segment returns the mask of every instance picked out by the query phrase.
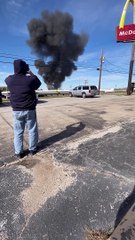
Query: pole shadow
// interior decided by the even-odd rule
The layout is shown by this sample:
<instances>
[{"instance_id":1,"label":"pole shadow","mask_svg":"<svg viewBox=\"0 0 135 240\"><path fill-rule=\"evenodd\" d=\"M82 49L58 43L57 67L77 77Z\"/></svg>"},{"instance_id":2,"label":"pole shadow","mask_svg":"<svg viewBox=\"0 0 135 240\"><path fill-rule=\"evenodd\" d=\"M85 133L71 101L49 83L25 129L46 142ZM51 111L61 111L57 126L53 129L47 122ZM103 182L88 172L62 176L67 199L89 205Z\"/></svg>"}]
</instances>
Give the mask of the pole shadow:
<instances>
[{"instance_id":1,"label":"pole shadow","mask_svg":"<svg viewBox=\"0 0 135 240\"><path fill-rule=\"evenodd\" d=\"M126 214L135 202L135 185L132 192L125 200L124 200L120 206L119 210L118 210L115 222L114 228L116 228L120 223Z\"/></svg>"},{"instance_id":2,"label":"pole shadow","mask_svg":"<svg viewBox=\"0 0 135 240\"><path fill-rule=\"evenodd\" d=\"M66 129L59 133L46 139L42 141L40 141L38 145L39 145L40 150L42 150L47 147L57 142L67 138L77 133L78 132L82 131L85 127L85 123L84 125L82 122L78 122L67 126Z\"/></svg>"}]
</instances>

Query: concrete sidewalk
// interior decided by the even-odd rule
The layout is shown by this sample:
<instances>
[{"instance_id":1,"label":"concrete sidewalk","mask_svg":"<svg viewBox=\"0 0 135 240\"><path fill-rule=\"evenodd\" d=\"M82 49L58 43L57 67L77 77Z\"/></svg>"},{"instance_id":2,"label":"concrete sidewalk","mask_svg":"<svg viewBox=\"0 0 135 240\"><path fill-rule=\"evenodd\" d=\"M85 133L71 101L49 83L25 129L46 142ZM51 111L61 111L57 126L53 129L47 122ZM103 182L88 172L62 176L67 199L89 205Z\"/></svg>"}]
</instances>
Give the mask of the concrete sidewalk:
<instances>
[{"instance_id":1,"label":"concrete sidewalk","mask_svg":"<svg viewBox=\"0 0 135 240\"><path fill-rule=\"evenodd\" d=\"M40 151L35 156L31 157L28 155L20 161L16 161L14 157L13 143L12 112L10 107L6 106L0 109L1 134L0 149L0 239L7 240L84 240L86 235L86 229L101 229L105 231L112 230L119 225L124 215L134 203L135 197L134 191L135 161L135 125L134 116L135 107L134 103L135 99L133 95L128 102L126 97L110 97L98 99L73 99L69 98L44 100L39 103L37 108L39 128L40 146ZM24 150L28 149L27 131L25 135ZM132 210L132 217L134 213Z\"/></svg>"}]
</instances>

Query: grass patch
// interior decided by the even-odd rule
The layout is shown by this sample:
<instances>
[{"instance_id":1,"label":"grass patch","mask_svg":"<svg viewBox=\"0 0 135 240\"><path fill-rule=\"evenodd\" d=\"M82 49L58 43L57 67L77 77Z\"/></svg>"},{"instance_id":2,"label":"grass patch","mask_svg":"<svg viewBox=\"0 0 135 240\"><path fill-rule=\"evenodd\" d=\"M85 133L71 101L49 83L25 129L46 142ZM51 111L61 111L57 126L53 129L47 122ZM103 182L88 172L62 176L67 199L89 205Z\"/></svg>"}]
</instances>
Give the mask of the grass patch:
<instances>
[{"instance_id":1,"label":"grass patch","mask_svg":"<svg viewBox=\"0 0 135 240\"><path fill-rule=\"evenodd\" d=\"M110 95L123 96L130 96L128 95L127 94L126 90L124 91L116 90L112 92L101 92L101 95ZM134 92L130 95L135 95L135 90Z\"/></svg>"},{"instance_id":2,"label":"grass patch","mask_svg":"<svg viewBox=\"0 0 135 240\"><path fill-rule=\"evenodd\" d=\"M68 94L49 94L51 95L47 94L49 95L39 96L39 100L41 98L59 98L68 97Z\"/></svg>"},{"instance_id":3,"label":"grass patch","mask_svg":"<svg viewBox=\"0 0 135 240\"><path fill-rule=\"evenodd\" d=\"M10 102L10 100L5 98L1 100L3 101L1 102L5 103Z\"/></svg>"},{"instance_id":4,"label":"grass patch","mask_svg":"<svg viewBox=\"0 0 135 240\"><path fill-rule=\"evenodd\" d=\"M96 230L98 231L94 230L87 230L86 233L86 240L107 240L110 236L111 234L107 232L105 232L101 230Z\"/></svg>"}]
</instances>

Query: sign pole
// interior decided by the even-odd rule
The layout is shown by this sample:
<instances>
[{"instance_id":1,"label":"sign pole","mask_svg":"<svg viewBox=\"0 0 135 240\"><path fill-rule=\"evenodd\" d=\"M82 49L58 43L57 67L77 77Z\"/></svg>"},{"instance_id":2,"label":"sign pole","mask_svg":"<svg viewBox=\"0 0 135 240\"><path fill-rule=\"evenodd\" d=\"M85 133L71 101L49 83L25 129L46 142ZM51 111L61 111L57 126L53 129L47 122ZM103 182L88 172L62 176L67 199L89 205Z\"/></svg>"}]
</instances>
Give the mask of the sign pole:
<instances>
[{"instance_id":1,"label":"sign pole","mask_svg":"<svg viewBox=\"0 0 135 240\"><path fill-rule=\"evenodd\" d=\"M128 82L127 91L127 95L130 95L132 93L131 89L131 85L133 72L134 62L135 48L135 42L133 42L132 45L131 60L130 59L129 73ZM135 24L135 4L133 1L133 24Z\"/></svg>"},{"instance_id":2,"label":"sign pole","mask_svg":"<svg viewBox=\"0 0 135 240\"><path fill-rule=\"evenodd\" d=\"M135 43L132 43L132 50L130 63L129 70L128 84L127 91L127 95L130 95L131 93L131 85L133 72L134 60L135 47Z\"/></svg>"}]
</instances>

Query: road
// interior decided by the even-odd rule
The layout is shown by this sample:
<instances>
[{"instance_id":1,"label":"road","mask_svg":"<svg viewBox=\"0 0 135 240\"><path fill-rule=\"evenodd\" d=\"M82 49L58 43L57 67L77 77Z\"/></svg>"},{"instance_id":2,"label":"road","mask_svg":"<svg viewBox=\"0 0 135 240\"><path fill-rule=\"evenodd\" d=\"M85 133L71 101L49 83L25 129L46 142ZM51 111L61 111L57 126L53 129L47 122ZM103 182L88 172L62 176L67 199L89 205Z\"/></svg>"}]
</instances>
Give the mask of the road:
<instances>
[{"instance_id":1,"label":"road","mask_svg":"<svg viewBox=\"0 0 135 240\"><path fill-rule=\"evenodd\" d=\"M12 111L9 105L5 104L0 107L1 138L0 147L0 240L84 240L86 235L87 229L96 229L111 230L118 225L122 217L133 202L127 197L134 194L135 157L135 96L106 96L85 99L79 98L68 98L70 97L40 99L37 109L38 122L39 128L39 141L40 151L33 157L27 156L22 160L17 161L14 157L13 144ZM26 151L28 147L27 131L25 132L24 147Z\"/></svg>"}]
</instances>

